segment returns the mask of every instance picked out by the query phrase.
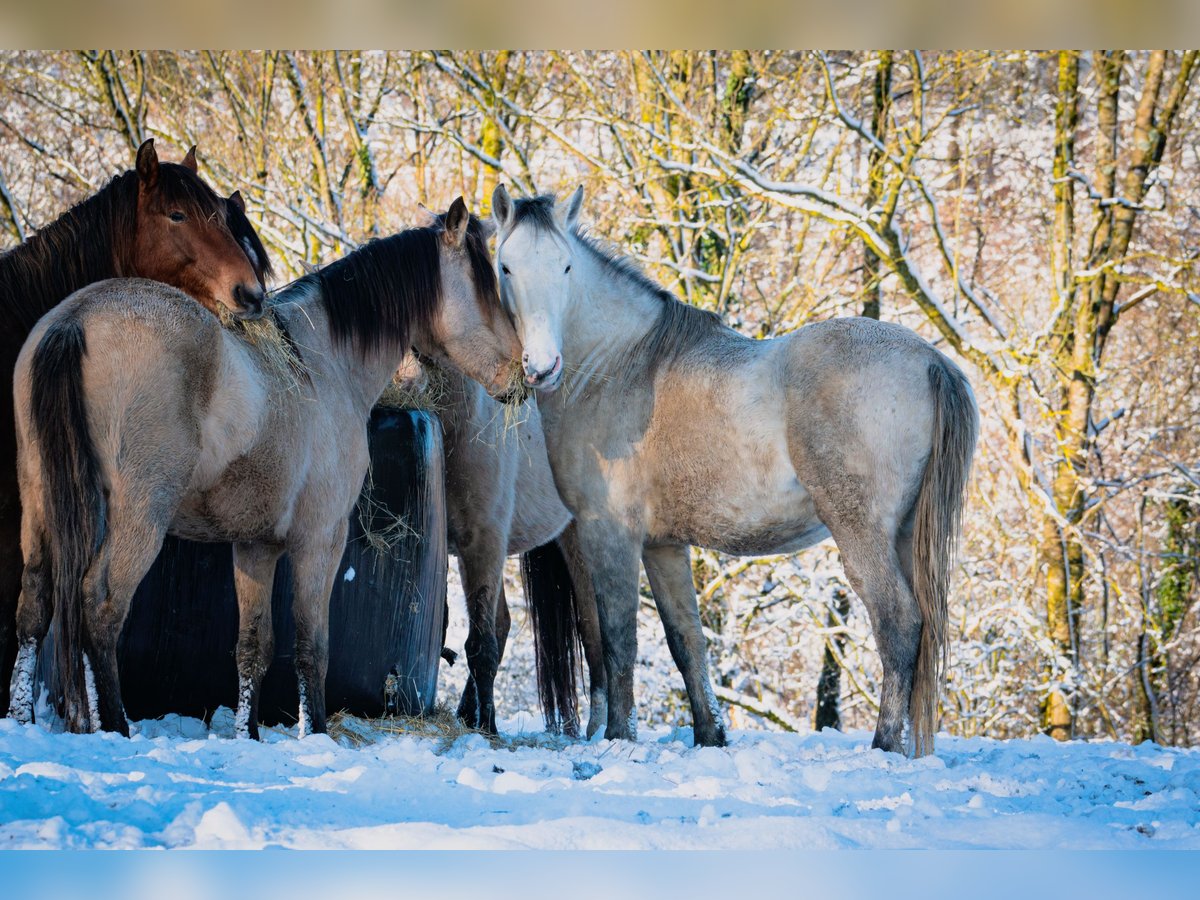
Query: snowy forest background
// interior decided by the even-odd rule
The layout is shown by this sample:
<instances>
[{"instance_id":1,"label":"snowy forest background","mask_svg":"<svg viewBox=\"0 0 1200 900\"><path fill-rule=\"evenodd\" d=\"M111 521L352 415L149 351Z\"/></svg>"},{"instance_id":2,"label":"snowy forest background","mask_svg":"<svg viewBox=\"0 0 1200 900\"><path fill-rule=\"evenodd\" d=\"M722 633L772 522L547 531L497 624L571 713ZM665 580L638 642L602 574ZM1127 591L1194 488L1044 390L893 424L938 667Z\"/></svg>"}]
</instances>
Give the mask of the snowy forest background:
<instances>
[{"instance_id":1,"label":"snowy forest background","mask_svg":"<svg viewBox=\"0 0 1200 900\"><path fill-rule=\"evenodd\" d=\"M1200 99L1195 52L815 53L689 52L638 53L149 53L0 53L0 248L9 248L125 168L146 136L171 160L198 143L202 174L224 194L239 188L284 277L343 254L363 240L421 222L417 202L441 208L460 193L482 213L497 181L523 192L556 192L585 185L585 222L688 302L716 310L745 334L767 338L834 315L870 314L912 326L964 364L979 397L983 422L952 603L952 656L941 726L960 735L1092 737L1191 745L1200 740L1200 586ZM719 691L737 727L872 726L878 694L878 664L865 611L848 590L830 542L794 557L742 560L695 550L694 568ZM640 701L642 718L687 722L686 705L644 590ZM527 670L517 667L500 685L533 691Z\"/></svg>"}]
</instances>

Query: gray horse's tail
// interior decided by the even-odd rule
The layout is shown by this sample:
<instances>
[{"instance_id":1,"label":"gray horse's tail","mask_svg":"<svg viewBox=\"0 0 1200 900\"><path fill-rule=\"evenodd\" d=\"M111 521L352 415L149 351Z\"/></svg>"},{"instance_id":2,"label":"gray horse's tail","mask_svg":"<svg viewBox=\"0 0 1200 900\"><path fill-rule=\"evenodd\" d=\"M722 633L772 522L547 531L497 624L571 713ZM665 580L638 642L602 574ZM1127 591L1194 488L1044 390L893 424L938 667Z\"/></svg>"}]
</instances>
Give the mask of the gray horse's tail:
<instances>
[{"instance_id":1,"label":"gray horse's tail","mask_svg":"<svg viewBox=\"0 0 1200 900\"><path fill-rule=\"evenodd\" d=\"M913 590L922 616L923 626L911 697L912 749L917 757L932 752L941 682L948 659L948 594L951 569L954 561L962 511L979 425L978 412L970 385L958 367L943 356L929 366L929 377L935 405L932 447L915 506L913 578Z\"/></svg>"},{"instance_id":2,"label":"gray horse's tail","mask_svg":"<svg viewBox=\"0 0 1200 900\"><path fill-rule=\"evenodd\" d=\"M553 540L521 555L522 581L535 640L536 668L540 701L548 731L577 737L579 733L577 688L581 643L578 629L574 589L566 559L557 541Z\"/></svg>"},{"instance_id":3,"label":"gray horse's tail","mask_svg":"<svg viewBox=\"0 0 1200 900\"><path fill-rule=\"evenodd\" d=\"M36 348L31 363L31 412L42 472L44 513L51 560L54 620L56 624L56 662L63 692L65 724L71 732L86 732L99 722L92 723L85 677L83 611L83 581L103 534L105 504L96 453L90 436L82 380L82 361L87 348L82 324L67 318L50 325Z\"/></svg>"}]
</instances>

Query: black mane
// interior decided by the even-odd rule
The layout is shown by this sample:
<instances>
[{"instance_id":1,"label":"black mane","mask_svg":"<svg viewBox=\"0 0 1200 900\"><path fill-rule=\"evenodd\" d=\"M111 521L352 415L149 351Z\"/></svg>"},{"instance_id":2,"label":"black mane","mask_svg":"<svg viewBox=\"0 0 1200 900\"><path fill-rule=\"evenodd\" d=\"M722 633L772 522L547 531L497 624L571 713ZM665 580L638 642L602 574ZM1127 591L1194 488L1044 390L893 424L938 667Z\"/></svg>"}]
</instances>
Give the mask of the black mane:
<instances>
[{"instance_id":1,"label":"black mane","mask_svg":"<svg viewBox=\"0 0 1200 900\"><path fill-rule=\"evenodd\" d=\"M42 315L75 291L95 281L134 274L132 263L138 193L138 175L132 170L114 177L101 190L73 207L17 247L0 256L0 329L24 338ZM221 199L195 173L180 164L164 163L159 165L159 187L165 202L190 215L209 217L221 209Z\"/></svg>"},{"instance_id":2,"label":"black mane","mask_svg":"<svg viewBox=\"0 0 1200 900\"><path fill-rule=\"evenodd\" d=\"M268 254L258 234L242 210L234 203L226 201L226 221L232 235L245 252L255 272L261 287L265 289L267 280L274 276L274 270Z\"/></svg>"},{"instance_id":3,"label":"black mane","mask_svg":"<svg viewBox=\"0 0 1200 900\"><path fill-rule=\"evenodd\" d=\"M620 254L577 227L571 234L579 245L610 274L663 303L652 329L629 350L626 358L632 363L648 366L652 370L670 362L701 339L718 333L737 334L725 324L718 314L686 303L648 277L632 258ZM563 234L563 229L554 213L555 199L547 194L535 197L515 199L513 226L527 224L537 230L554 234Z\"/></svg>"},{"instance_id":4,"label":"black mane","mask_svg":"<svg viewBox=\"0 0 1200 900\"><path fill-rule=\"evenodd\" d=\"M443 303L439 243L444 233L440 223L434 226L411 229L371 241L342 258L298 280L297 285L319 286L322 303L327 313L330 333L335 344L354 347L362 356L379 351L386 345L409 346L414 330L431 324ZM471 215L465 243L479 304L489 315L499 309L495 274L489 258L482 223Z\"/></svg>"}]
</instances>

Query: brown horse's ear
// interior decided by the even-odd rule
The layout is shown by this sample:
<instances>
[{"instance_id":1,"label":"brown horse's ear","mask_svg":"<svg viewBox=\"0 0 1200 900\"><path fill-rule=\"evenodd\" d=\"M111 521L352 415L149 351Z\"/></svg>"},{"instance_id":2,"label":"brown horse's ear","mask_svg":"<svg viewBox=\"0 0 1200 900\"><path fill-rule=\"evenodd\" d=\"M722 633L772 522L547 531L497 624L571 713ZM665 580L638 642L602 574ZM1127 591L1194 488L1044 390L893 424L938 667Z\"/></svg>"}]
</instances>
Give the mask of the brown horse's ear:
<instances>
[{"instance_id":1,"label":"brown horse's ear","mask_svg":"<svg viewBox=\"0 0 1200 900\"><path fill-rule=\"evenodd\" d=\"M159 163L156 151L154 147L154 138L149 138L139 148L136 159L136 170L143 187L152 188L156 186L159 172Z\"/></svg>"},{"instance_id":2,"label":"brown horse's ear","mask_svg":"<svg viewBox=\"0 0 1200 900\"><path fill-rule=\"evenodd\" d=\"M244 199L240 193L240 190L235 190L227 199L229 203L236 208L244 215L246 211L246 207Z\"/></svg>"},{"instance_id":3,"label":"brown horse's ear","mask_svg":"<svg viewBox=\"0 0 1200 900\"><path fill-rule=\"evenodd\" d=\"M458 247L462 245L470 217L464 199L460 196L452 204L446 215L445 224L445 240L450 247Z\"/></svg>"},{"instance_id":4,"label":"brown horse's ear","mask_svg":"<svg viewBox=\"0 0 1200 900\"><path fill-rule=\"evenodd\" d=\"M194 173L198 173L198 167L196 157L196 147L194 144L188 151L181 163L185 168L187 168Z\"/></svg>"}]
</instances>

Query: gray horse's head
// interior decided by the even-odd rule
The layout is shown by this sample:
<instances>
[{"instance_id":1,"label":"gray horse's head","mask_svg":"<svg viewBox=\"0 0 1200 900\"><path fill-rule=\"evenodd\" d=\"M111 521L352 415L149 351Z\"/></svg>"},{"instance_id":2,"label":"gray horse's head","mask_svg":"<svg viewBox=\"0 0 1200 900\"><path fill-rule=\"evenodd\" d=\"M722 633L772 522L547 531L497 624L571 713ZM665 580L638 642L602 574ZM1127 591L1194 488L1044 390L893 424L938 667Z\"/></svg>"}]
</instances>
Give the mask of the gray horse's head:
<instances>
[{"instance_id":1,"label":"gray horse's head","mask_svg":"<svg viewBox=\"0 0 1200 900\"><path fill-rule=\"evenodd\" d=\"M502 184L493 193L492 214L498 227L497 262L503 301L514 322L523 347L522 363L526 384L542 391L553 391L561 383L563 374L562 333L565 309L570 300L577 245L571 238L576 227L583 197L582 187L578 188L564 205L558 206L553 196L512 199Z\"/></svg>"}]
</instances>

